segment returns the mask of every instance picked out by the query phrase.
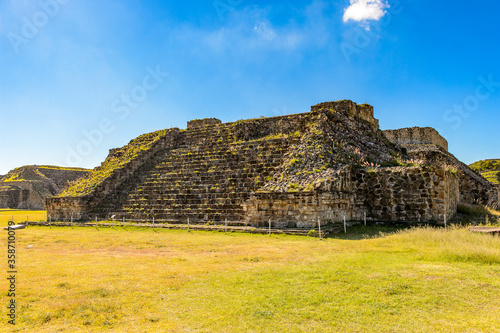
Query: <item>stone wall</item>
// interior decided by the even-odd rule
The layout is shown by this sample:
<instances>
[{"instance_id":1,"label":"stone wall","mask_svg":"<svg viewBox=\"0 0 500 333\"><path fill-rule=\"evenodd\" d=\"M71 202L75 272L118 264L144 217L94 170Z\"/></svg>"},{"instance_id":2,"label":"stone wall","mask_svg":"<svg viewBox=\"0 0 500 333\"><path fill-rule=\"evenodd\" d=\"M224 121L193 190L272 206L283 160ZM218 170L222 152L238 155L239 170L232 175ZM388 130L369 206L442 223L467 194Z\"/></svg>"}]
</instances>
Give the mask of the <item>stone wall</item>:
<instances>
[{"instance_id":1,"label":"stone wall","mask_svg":"<svg viewBox=\"0 0 500 333\"><path fill-rule=\"evenodd\" d=\"M187 125L187 129L194 129L207 126L214 126L218 125L222 123L221 120L214 118L207 118L203 119L197 119L189 121Z\"/></svg>"},{"instance_id":2,"label":"stone wall","mask_svg":"<svg viewBox=\"0 0 500 333\"><path fill-rule=\"evenodd\" d=\"M9 195L4 194L0 194L0 209L5 209L9 208Z\"/></svg>"},{"instance_id":3,"label":"stone wall","mask_svg":"<svg viewBox=\"0 0 500 333\"><path fill-rule=\"evenodd\" d=\"M256 193L244 204L245 218L246 224L262 227L267 227L270 221L273 228L316 228L319 220L323 224L331 221L338 222L342 221L344 216L348 221L352 219L353 209L352 197L347 193L323 192L306 192L276 193L272 192Z\"/></svg>"},{"instance_id":4,"label":"stone wall","mask_svg":"<svg viewBox=\"0 0 500 333\"><path fill-rule=\"evenodd\" d=\"M460 161L453 155L441 148L433 146L413 146L408 148L408 153L411 157L422 160L427 163L438 165L446 165L455 168L459 171L460 197L460 202L468 204L474 204L487 205L496 208L499 204L499 195L495 185L484 178L477 172L473 170L467 165Z\"/></svg>"},{"instance_id":5,"label":"stone wall","mask_svg":"<svg viewBox=\"0 0 500 333\"><path fill-rule=\"evenodd\" d=\"M273 227L284 227L315 228L319 220L323 223L332 221L337 222L342 221L344 217L348 220L354 219L354 200L352 188L350 167L345 167L334 178L325 180L315 191L279 193L273 192L268 192L254 193L244 205L245 217L245 221L249 224L264 227L268 226L270 220Z\"/></svg>"},{"instance_id":6,"label":"stone wall","mask_svg":"<svg viewBox=\"0 0 500 333\"><path fill-rule=\"evenodd\" d=\"M50 195L50 193L43 183L39 181L15 181L11 182L1 182L0 194L4 196L3 202L7 205L2 208L19 209L27 209L40 210L44 209L44 196Z\"/></svg>"},{"instance_id":7,"label":"stone wall","mask_svg":"<svg viewBox=\"0 0 500 333\"><path fill-rule=\"evenodd\" d=\"M47 218L53 220L51 221L57 220L61 221L70 220L86 220L90 219L89 210L90 212L90 198L86 197L65 197L61 198L45 198L45 205L47 212Z\"/></svg>"},{"instance_id":8,"label":"stone wall","mask_svg":"<svg viewBox=\"0 0 500 333\"><path fill-rule=\"evenodd\" d=\"M431 167L421 168L383 168L370 172L362 169L351 173L346 171L343 177L326 182L324 186L316 192L276 193L269 192L263 193L256 193L245 203L246 220L260 226L268 226L270 220L273 227L287 227L316 228L318 221L329 222L341 222L345 216L347 220L363 220L366 213L367 220L378 221L434 222L443 223L446 215L448 219L455 215L459 198L459 188L458 177L452 173L441 168ZM346 177L350 179L341 179Z\"/></svg>"},{"instance_id":9,"label":"stone wall","mask_svg":"<svg viewBox=\"0 0 500 333\"><path fill-rule=\"evenodd\" d=\"M307 114L303 114L253 119L245 121L239 121L227 124L231 127L232 134L235 141L243 140L245 141L257 139L272 135L287 134L292 134L296 132L304 133L314 114L311 113Z\"/></svg>"},{"instance_id":10,"label":"stone wall","mask_svg":"<svg viewBox=\"0 0 500 333\"><path fill-rule=\"evenodd\" d=\"M487 192L488 202L486 205L490 207L495 209L500 210L500 185L492 185L488 190Z\"/></svg>"},{"instance_id":11,"label":"stone wall","mask_svg":"<svg viewBox=\"0 0 500 333\"><path fill-rule=\"evenodd\" d=\"M377 128L379 127L379 121L374 118L374 110L372 106L367 104L363 104L359 105L349 100L341 100L343 101L331 102L326 102L317 104L311 107L312 112L318 111L322 109L329 109L337 111L342 111L346 112L354 117L364 120L370 123Z\"/></svg>"},{"instance_id":12,"label":"stone wall","mask_svg":"<svg viewBox=\"0 0 500 333\"><path fill-rule=\"evenodd\" d=\"M355 173L355 205L358 212L366 212L369 219L375 220L398 221L414 221L425 222L430 221L443 222L445 214L450 218L455 214L459 198L459 186L458 177L449 171L446 171L442 168L432 166L430 167L408 168L381 168L372 172L361 170Z\"/></svg>"},{"instance_id":13,"label":"stone wall","mask_svg":"<svg viewBox=\"0 0 500 333\"><path fill-rule=\"evenodd\" d=\"M37 202L36 198L30 198L30 191L16 186L3 186L0 192L0 208L19 209L39 209L39 202Z\"/></svg>"},{"instance_id":14,"label":"stone wall","mask_svg":"<svg viewBox=\"0 0 500 333\"><path fill-rule=\"evenodd\" d=\"M460 195L460 202L468 204L475 204L486 205L497 208L500 204L500 196L495 186L475 171L448 152L448 143L435 129L428 127L423 128L419 127L414 127L395 130L387 130L383 131L387 138L392 142L407 148L408 155L416 159L422 160L426 163L437 165L447 165L457 169L460 173L459 179Z\"/></svg>"},{"instance_id":15,"label":"stone wall","mask_svg":"<svg viewBox=\"0 0 500 333\"><path fill-rule=\"evenodd\" d=\"M440 135L438 131L430 127L413 127L411 128L405 128L394 130L385 130L383 131L387 138L392 142L396 144L404 146L411 145L422 145L431 144L436 145L448 151L448 144L447 140Z\"/></svg>"}]
</instances>

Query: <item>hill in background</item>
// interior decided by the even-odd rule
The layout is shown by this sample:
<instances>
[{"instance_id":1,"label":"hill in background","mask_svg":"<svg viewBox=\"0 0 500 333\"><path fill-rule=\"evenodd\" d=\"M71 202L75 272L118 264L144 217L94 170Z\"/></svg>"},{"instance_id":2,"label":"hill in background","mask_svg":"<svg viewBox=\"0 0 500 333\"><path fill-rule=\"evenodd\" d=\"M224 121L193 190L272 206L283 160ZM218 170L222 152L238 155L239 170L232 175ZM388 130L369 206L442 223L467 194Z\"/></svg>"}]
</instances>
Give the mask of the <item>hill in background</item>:
<instances>
[{"instance_id":1,"label":"hill in background","mask_svg":"<svg viewBox=\"0 0 500 333\"><path fill-rule=\"evenodd\" d=\"M480 173L484 177L491 182L496 184L500 184L500 159L489 159L485 160L478 161L470 165L470 168Z\"/></svg>"},{"instance_id":2,"label":"hill in background","mask_svg":"<svg viewBox=\"0 0 500 333\"><path fill-rule=\"evenodd\" d=\"M25 209L44 209L44 199L49 196L57 195L65 189L69 183L78 179L88 174L90 170L79 168L68 168L53 166L41 166L31 165L18 168L11 171L6 175L0 177L0 208Z\"/></svg>"}]
</instances>

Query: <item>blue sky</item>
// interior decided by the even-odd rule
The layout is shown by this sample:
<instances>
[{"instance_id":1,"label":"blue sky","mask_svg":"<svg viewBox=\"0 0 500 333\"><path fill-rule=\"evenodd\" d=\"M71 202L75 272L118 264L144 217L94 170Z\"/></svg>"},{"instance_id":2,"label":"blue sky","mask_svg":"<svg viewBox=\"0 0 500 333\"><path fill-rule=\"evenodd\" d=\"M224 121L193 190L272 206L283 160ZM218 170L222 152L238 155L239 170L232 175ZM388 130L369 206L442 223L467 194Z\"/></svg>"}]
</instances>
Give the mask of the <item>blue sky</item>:
<instances>
[{"instance_id":1,"label":"blue sky","mask_svg":"<svg viewBox=\"0 0 500 333\"><path fill-rule=\"evenodd\" d=\"M255 117L307 112L311 105L328 100L351 99L358 103L372 103L383 130L414 126L433 126L448 139L451 152L466 163L487 158L500 158L497 135L500 125L500 45L498 41L500 2L491 0L477 1L381 0L303 1L261 1L239 0L193 1L0 0L0 175L18 166L30 164L50 164L93 168L105 159L110 148L122 146L141 134L168 127L185 128L187 120L214 116L225 122Z\"/></svg>"}]
</instances>

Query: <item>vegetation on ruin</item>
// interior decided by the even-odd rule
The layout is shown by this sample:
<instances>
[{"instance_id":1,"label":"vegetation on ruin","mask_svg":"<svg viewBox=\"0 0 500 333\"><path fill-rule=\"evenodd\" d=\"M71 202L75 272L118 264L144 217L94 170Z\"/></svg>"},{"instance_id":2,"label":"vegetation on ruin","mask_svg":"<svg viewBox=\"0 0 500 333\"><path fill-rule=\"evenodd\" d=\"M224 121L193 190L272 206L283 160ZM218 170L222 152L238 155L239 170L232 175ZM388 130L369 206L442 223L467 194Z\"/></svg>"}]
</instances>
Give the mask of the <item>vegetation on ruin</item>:
<instances>
[{"instance_id":1,"label":"vegetation on ruin","mask_svg":"<svg viewBox=\"0 0 500 333\"><path fill-rule=\"evenodd\" d=\"M470 165L470 168L478 172L489 181L496 184L500 183L500 159L495 160L493 159L491 160L482 160L474 163Z\"/></svg>"},{"instance_id":2,"label":"vegetation on ruin","mask_svg":"<svg viewBox=\"0 0 500 333\"><path fill-rule=\"evenodd\" d=\"M5 182L13 182L24 181L41 180L48 178L40 171L45 169L48 170L76 171L90 171L90 170L82 168L63 167L53 166L46 166L28 165L11 170L8 174L0 178L0 181Z\"/></svg>"},{"instance_id":3,"label":"vegetation on ruin","mask_svg":"<svg viewBox=\"0 0 500 333\"><path fill-rule=\"evenodd\" d=\"M421 160L409 158L401 148L389 142L382 131L373 129L372 125L354 120L344 113L326 109L317 113L311 113L312 117L308 123L306 129L300 138L289 150L284 156L283 162L276 172L274 179L263 186L259 191L275 191L282 192L305 191L312 191L317 184L321 183L320 179L328 179L332 177L336 177L335 172L347 166L357 169L365 169L369 172L376 172L382 167L419 167L426 164Z\"/></svg>"},{"instance_id":4,"label":"vegetation on ruin","mask_svg":"<svg viewBox=\"0 0 500 333\"><path fill-rule=\"evenodd\" d=\"M59 170L68 171L88 171L89 169L82 168L76 167L69 167L51 166L35 166L39 169Z\"/></svg>"},{"instance_id":5,"label":"vegetation on ruin","mask_svg":"<svg viewBox=\"0 0 500 333\"><path fill-rule=\"evenodd\" d=\"M127 229L32 227L16 232L19 259L18 306L16 332L182 332L495 332L500 325L498 292L500 288L500 238L487 235L475 234L462 227L397 229L393 227L360 226L348 228L348 233L322 240L314 237L274 236L232 233ZM9 299L3 292L0 301L5 305ZM5 319L7 310L3 306L0 313ZM0 220L3 226L6 222L0 210Z\"/></svg>"},{"instance_id":6,"label":"vegetation on ruin","mask_svg":"<svg viewBox=\"0 0 500 333\"><path fill-rule=\"evenodd\" d=\"M142 135L133 140L127 145L116 151L112 157L108 157L102 164L102 165L93 170L89 175L73 183L58 196L83 196L91 193L107 178L112 175L114 171L123 167L128 163L138 157L142 153L150 149L151 146L166 134L170 130L166 129Z\"/></svg>"}]
</instances>

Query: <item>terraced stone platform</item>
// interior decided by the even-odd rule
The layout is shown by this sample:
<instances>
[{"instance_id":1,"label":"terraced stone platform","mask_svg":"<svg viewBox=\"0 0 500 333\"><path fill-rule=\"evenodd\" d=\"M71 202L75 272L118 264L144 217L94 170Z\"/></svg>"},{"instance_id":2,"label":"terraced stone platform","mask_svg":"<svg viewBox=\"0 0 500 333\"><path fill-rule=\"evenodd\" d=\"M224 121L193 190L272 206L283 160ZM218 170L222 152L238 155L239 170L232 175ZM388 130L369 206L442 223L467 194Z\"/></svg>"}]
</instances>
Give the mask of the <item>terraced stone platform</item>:
<instances>
[{"instance_id":1,"label":"terraced stone platform","mask_svg":"<svg viewBox=\"0 0 500 333\"><path fill-rule=\"evenodd\" d=\"M50 220L65 220L122 219L176 225L209 225L225 223L231 227L265 227L270 223L274 227L311 229L323 224L340 222L345 218L349 220L426 222L435 221L441 223L455 214L460 195L459 175L445 167L440 159L427 158L423 163L415 162L398 142L391 142L379 128L371 106L346 100L318 104L312 107L310 112L285 116L244 120L226 124L214 118L190 121L186 129L172 128L142 135L123 147L111 150L106 160L90 174L56 197L46 199L46 206ZM443 146L448 144L433 131L426 130L421 133L433 133L431 140L439 140ZM483 186L482 179L470 178L476 187ZM397 132L398 141L406 134ZM417 139L425 143L420 133Z\"/></svg>"}]
</instances>

